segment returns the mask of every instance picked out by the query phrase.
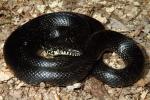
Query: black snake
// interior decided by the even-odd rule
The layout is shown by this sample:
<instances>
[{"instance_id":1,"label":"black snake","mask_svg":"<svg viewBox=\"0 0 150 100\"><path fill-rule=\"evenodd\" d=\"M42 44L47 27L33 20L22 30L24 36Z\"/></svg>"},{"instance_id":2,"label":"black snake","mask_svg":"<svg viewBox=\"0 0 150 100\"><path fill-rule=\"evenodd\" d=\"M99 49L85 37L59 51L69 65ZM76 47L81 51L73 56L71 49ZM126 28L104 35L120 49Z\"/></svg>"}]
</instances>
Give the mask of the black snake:
<instances>
[{"instance_id":1,"label":"black snake","mask_svg":"<svg viewBox=\"0 0 150 100\"><path fill-rule=\"evenodd\" d=\"M41 82L45 82L49 83L53 85L61 86L65 86L69 84L72 84L76 82L80 82L86 78L90 74L95 76L99 79L113 87L119 87L131 85L137 81L140 77L143 70L144 57L140 49L133 40L123 35L113 31L105 30L104 26L98 21L92 18L85 15L71 12L57 12L43 15L33 19L23 25L15 30L8 38L5 43L4 48L4 57L6 62L14 72L19 79L24 81L30 84L37 84ZM102 60L102 56L105 51L113 51L123 58L124 62L126 63L126 67L123 69L114 69L107 66ZM50 56L47 58L41 55L41 52L45 52Z\"/></svg>"}]
</instances>

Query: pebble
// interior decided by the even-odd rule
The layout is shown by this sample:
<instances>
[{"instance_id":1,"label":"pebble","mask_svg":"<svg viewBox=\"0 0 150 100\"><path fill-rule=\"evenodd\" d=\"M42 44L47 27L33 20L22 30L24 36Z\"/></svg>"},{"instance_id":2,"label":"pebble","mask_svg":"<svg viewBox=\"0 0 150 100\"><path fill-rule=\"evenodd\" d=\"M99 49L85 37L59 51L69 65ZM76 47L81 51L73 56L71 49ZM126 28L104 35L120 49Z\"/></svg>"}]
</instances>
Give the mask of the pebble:
<instances>
[{"instance_id":1,"label":"pebble","mask_svg":"<svg viewBox=\"0 0 150 100\"><path fill-rule=\"evenodd\" d=\"M24 82L20 82L15 88L16 89L18 89L25 85Z\"/></svg>"},{"instance_id":2,"label":"pebble","mask_svg":"<svg viewBox=\"0 0 150 100\"><path fill-rule=\"evenodd\" d=\"M80 88L82 84L80 83L76 83L70 86L65 87L70 91L74 91L72 90Z\"/></svg>"},{"instance_id":3,"label":"pebble","mask_svg":"<svg viewBox=\"0 0 150 100\"><path fill-rule=\"evenodd\" d=\"M15 28L23 24L23 20L28 20L41 14L39 14L39 13L62 11L66 10L69 11L74 11L82 13L87 13L92 6L96 8L95 10L94 8L94 17L103 23L107 23L108 17L105 16L108 15L114 11L116 16L123 20L119 20L118 18L114 18L112 19L116 19L115 24L111 24L109 29L113 29L117 31L126 31L130 30L127 28L134 29L135 29L136 25L140 25L143 24L139 21L141 20L146 16L150 8L149 3L148 5L148 0L143 1L144 5L140 2L135 0L120 0L116 2L109 0L92 0L92 4L90 0L83 1L85 0L77 0L73 1L69 0L63 1L65 0L51 0L47 1L41 0L42 2L38 7L36 2L40 0L33 0L27 1L23 0L19 0L20 1L18 4L18 0L5 0L1 0L0 3L3 7L9 9L7 10L2 11L2 15L4 11L6 21L8 17L12 25L9 26L5 25L0 26L0 36L0 40L4 40L10 33ZM41 87L34 87L32 86L28 87L23 87L22 89L22 84L18 79L12 78L14 79L10 80L9 79L12 77L4 78L11 73L10 70L7 70L6 66L2 60L0 63L0 72L1 74L3 71L2 77L0 73L0 81L1 83L3 79L5 82L1 84L0 82L0 99L1 100L5 100L3 99L12 100L16 100L16 97L20 97L17 99L26 100L60 100L60 98L63 100L114 100L118 100L118 94L119 95L123 96L119 100L131 100L135 99L137 100L139 99L144 100L145 98L149 98L146 100L149 100L150 97L148 97L149 93L148 91L144 89L145 87L138 88L134 86L128 88L124 88L119 90L116 89L116 91L112 88L107 88L107 91L110 91L109 94L111 98L109 99L95 99L93 94L85 92L86 91L81 89L69 92L65 91L62 91L62 87L61 89L61 93L59 94L53 94L51 90L53 87L48 88L45 89L43 84L42 83ZM135 17L138 11L137 7L138 8L142 8L142 12L144 15L141 14L142 17L129 22L127 21ZM147 22L143 31L144 33L149 34L150 28L149 29L149 24ZM63 5L64 2L70 2L70 5L75 5L80 4L80 6L74 6L66 9L66 6ZM150 80L150 70L145 77L149 83ZM100 91L98 87L97 89L91 88L95 91L91 93L99 93L95 90ZM14 91L15 90L16 92L12 92L13 97L9 95L10 90ZM24 92L20 93L20 91L14 89L16 89L15 87L20 88L18 89ZM150 36L148 34L147 37L147 41L150 40ZM97 85L95 84L91 84L91 86L96 87ZM48 11L43 5L47 6L48 4ZM120 95L117 91L119 91L122 90L122 92ZM3 47L3 43L0 47L1 51ZM147 49L147 53L150 55L149 49ZM25 15L21 15L24 13L25 11ZM8 83L5 83L8 79ZM126 97L125 96L125 95L130 95ZM41 94L45 93L45 95ZM21 97L18 95L22 95ZM101 7L102 4L103 7ZM0 57L3 58L3 56ZM30 89L32 87L31 91ZM104 96L106 96L105 93ZM120 24L117 23L122 23ZM103 85L106 86L108 85ZM24 95L21 94L23 93ZM100 3L100 7L99 6Z\"/></svg>"},{"instance_id":4,"label":"pebble","mask_svg":"<svg viewBox=\"0 0 150 100\"><path fill-rule=\"evenodd\" d=\"M106 11L109 13L113 12L115 9L115 7L113 5L112 7L106 8Z\"/></svg>"},{"instance_id":5,"label":"pebble","mask_svg":"<svg viewBox=\"0 0 150 100\"><path fill-rule=\"evenodd\" d=\"M108 28L113 30L121 32L122 31L129 31L128 27L118 20L114 18L110 18L109 20L110 22L107 26Z\"/></svg>"},{"instance_id":6,"label":"pebble","mask_svg":"<svg viewBox=\"0 0 150 100\"><path fill-rule=\"evenodd\" d=\"M145 100L146 96L147 95L149 91L148 90L144 90L141 94L140 96L140 100Z\"/></svg>"},{"instance_id":7,"label":"pebble","mask_svg":"<svg viewBox=\"0 0 150 100\"><path fill-rule=\"evenodd\" d=\"M0 71L0 81L3 81L8 80L14 76L10 71L10 70L5 67L2 67Z\"/></svg>"},{"instance_id":8,"label":"pebble","mask_svg":"<svg viewBox=\"0 0 150 100\"><path fill-rule=\"evenodd\" d=\"M94 18L98 20L103 23L106 23L107 21L106 17L104 17L100 14L96 13L93 15L93 19Z\"/></svg>"},{"instance_id":9,"label":"pebble","mask_svg":"<svg viewBox=\"0 0 150 100\"><path fill-rule=\"evenodd\" d=\"M0 100L3 100L3 98L4 97L0 96Z\"/></svg>"},{"instance_id":10,"label":"pebble","mask_svg":"<svg viewBox=\"0 0 150 100\"><path fill-rule=\"evenodd\" d=\"M37 5L36 7L38 8L36 9L40 11L40 13L44 13L46 6L44 5Z\"/></svg>"}]
</instances>

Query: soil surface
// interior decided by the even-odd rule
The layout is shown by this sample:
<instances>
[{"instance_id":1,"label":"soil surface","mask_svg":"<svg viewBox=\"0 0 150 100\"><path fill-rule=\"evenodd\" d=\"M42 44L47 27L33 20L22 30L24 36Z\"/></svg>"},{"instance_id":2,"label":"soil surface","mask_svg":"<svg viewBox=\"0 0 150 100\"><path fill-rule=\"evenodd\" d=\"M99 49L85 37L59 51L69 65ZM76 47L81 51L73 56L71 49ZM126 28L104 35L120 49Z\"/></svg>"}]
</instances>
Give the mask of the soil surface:
<instances>
[{"instance_id":1,"label":"soil surface","mask_svg":"<svg viewBox=\"0 0 150 100\"><path fill-rule=\"evenodd\" d=\"M0 100L150 100L150 41L150 0L0 0ZM88 77L84 82L75 84L71 86L63 87L53 87L46 84L42 83L38 86L32 86L25 83L19 80L15 77L13 73L6 64L3 58L3 46L5 41L10 34L18 27L30 20L45 13L57 12L59 11L69 11L76 12L90 16L98 20L104 24L107 29L109 29L120 32L123 34L132 38L140 45L142 46L146 52L145 59L146 59L143 77L136 83L132 86L123 88L112 88L98 80L93 77ZM117 62L118 56L115 61L111 59L115 59L115 54L111 54L111 58L104 60L111 65L119 66L122 64Z\"/></svg>"}]
</instances>

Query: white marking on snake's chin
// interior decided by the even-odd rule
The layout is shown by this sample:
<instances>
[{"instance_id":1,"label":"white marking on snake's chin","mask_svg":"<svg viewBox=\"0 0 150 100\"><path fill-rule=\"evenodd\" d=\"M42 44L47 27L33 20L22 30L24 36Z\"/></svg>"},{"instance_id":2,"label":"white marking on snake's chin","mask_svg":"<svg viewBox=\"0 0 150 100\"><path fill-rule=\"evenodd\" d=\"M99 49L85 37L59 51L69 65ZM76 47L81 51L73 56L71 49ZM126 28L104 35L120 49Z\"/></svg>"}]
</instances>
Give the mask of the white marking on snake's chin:
<instances>
[{"instance_id":1,"label":"white marking on snake's chin","mask_svg":"<svg viewBox=\"0 0 150 100\"><path fill-rule=\"evenodd\" d=\"M56 49L58 50L50 50L46 51L48 54L53 56L62 55L75 56L80 56L81 55L80 51L72 49L62 50Z\"/></svg>"}]
</instances>

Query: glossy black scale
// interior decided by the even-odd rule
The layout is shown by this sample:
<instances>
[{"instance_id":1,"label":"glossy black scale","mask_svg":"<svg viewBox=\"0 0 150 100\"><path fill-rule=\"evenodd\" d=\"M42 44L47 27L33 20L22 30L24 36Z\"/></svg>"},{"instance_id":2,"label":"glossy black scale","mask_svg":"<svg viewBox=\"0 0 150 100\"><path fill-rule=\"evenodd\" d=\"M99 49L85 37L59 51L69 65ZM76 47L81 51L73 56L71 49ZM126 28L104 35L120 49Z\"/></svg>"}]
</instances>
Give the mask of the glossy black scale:
<instances>
[{"instance_id":1,"label":"glossy black scale","mask_svg":"<svg viewBox=\"0 0 150 100\"><path fill-rule=\"evenodd\" d=\"M55 13L45 14L31 20L25 24L15 30L8 38L5 43L4 48L4 58L6 62L14 72L17 77L21 80L25 81L26 83L33 84L37 84L41 82L46 82L58 86L63 86L84 80L88 74L89 75L92 71L92 74L105 83L110 85L113 87L127 86L132 84L136 82L139 78L143 70L144 57L141 51L134 41L125 36L113 31L109 31L105 30L104 26L98 21L88 16L81 14L70 12L57 12ZM98 56L103 53L106 49L111 50L119 54L127 64L127 68L119 70L113 69L104 64L101 58ZM48 58L41 56L39 53L40 50L50 52L50 54L54 54L52 57ZM55 53L56 51L61 53L56 55Z\"/></svg>"},{"instance_id":2,"label":"glossy black scale","mask_svg":"<svg viewBox=\"0 0 150 100\"><path fill-rule=\"evenodd\" d=\"M84 45L86 41L87 38L95 31L104 29L103 25L99 22L87 16L81 14L65 12L60 12L56 13L52 13L43 15L36 18L28 22L14 31L8 38L5 43L4 50L4 55L6 62L11 68L19 79L31 84L37 84L43 81L49 83L53 85L64 86L68 84L70 84L83 80L88 74L92 67L93 63L93 59L89 59L84 53ZM78 56L66 55L59 55L48 59L40 56L36 53L43 47L46 49L67 51L68 50L74 50L78 52L79 54Z\"/></svg>"},{"instance_id":3,"label":"glossy black scale","mask_svg":"<svg viewBox=\"0 0 150 100\"><path fill-rule=\"evenodd\" d=\"M121 87L128 86L133 84L141 77L143 70L144 61L144 57L142 52L135 41L134 41L130 38L123 35L117 32L109 30L105 30L105 31L98 32L92 35L88 41L87 47L89 56L94 57L97 59L97 64L96 62L95 67L93 70L93 74L96 78L113 87ZM115 69L109 66L103 62L103 55L107 52L114 52L118 54L123 60L125 64L125 67L121 69Z\"/></svg>"}]
</instances>

